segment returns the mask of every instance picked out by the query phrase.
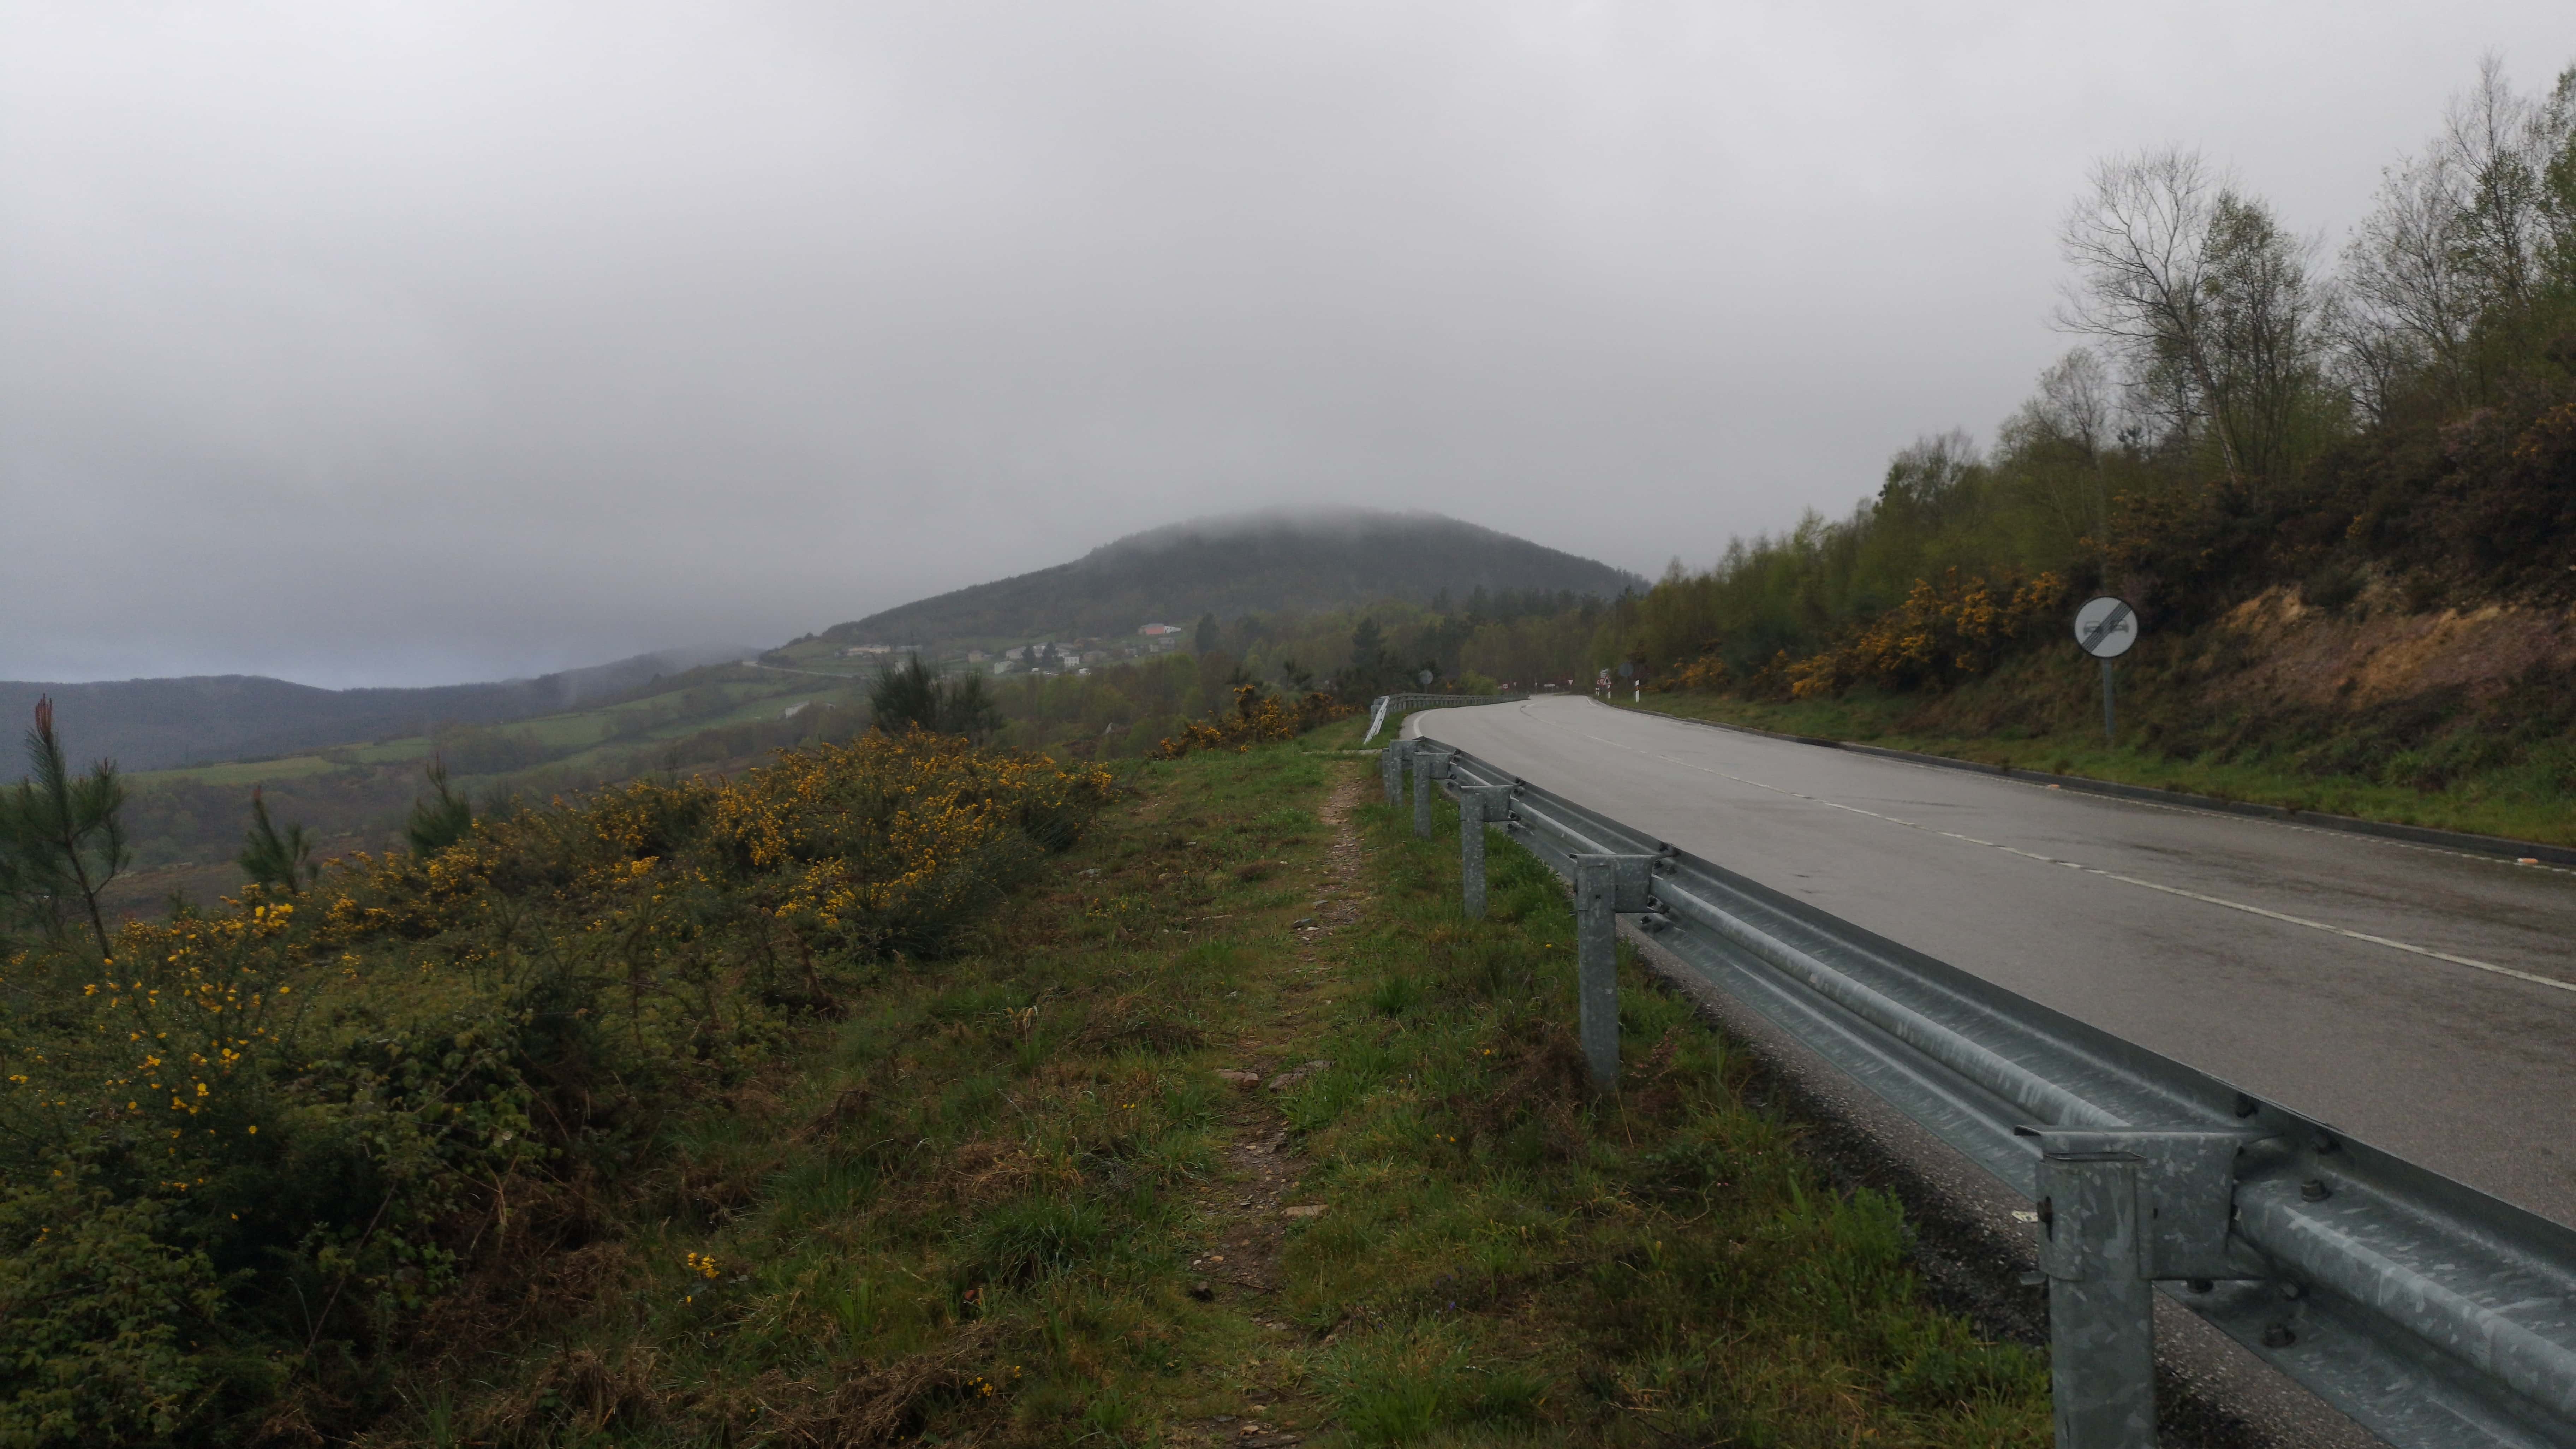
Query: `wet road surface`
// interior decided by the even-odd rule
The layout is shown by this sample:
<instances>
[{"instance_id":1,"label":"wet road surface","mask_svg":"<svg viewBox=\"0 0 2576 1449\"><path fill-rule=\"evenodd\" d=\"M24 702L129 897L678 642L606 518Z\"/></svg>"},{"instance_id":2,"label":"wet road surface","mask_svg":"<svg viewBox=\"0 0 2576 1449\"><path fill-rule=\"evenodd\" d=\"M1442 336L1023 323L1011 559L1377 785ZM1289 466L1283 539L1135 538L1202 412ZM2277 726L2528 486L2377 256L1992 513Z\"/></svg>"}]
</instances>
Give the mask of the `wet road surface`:
<instances>
[{"instance_id":1,"label":"wet road surface","mask_svg":"<svg viewBox=\"0 0 2576 1449\"><path fill-rule=\"evenodd\" d=\"M2297 825L2092 795L1720 730L1573 698L1413 713L1405 729L1458 747L1612 818L2088 1022L2559 1221L2576 1220L2576 873Z\"/></svg>"}]
</instances>

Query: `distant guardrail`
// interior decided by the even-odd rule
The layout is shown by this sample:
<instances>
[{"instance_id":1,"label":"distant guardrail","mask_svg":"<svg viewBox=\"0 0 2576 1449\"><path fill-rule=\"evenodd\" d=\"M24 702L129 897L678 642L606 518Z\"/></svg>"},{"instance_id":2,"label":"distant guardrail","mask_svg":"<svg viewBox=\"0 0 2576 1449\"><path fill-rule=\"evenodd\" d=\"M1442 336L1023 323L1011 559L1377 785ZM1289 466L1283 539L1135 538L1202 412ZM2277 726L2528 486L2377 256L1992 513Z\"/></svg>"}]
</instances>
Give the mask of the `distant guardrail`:
<instances>
[{"instance_id":1,"label":"distant guardrail","mask_svg":"<svg viewBox=\"0 0 2576 1449\"><path fill-rule=\"evenodd\" d=\"M2162 1291L2390 1443L2408 1449L2477 1445L2576 1447L2576 1233L2159 1054L2122 1040L1586 809L1457 749L1423 739L1394 741L1380 757L1388 802L1397 803L1411 774L1416 831L1432 833L1432 795L1444 784L1459 802L1467 909L1482 914L1484 829L1500 823L1574 885L1581 1037L1597 1083L1616 1086L1615 917L1630 913L1676 955L2037 1205L2038 1260L2048 1280L2057 1443L2064 1449L2149 1449L2155 1442L2152 1291Z\"/></svg>"},{"instance_id":2,"label":"distant guardrail","mask_svg":"<svg viewBox=\"0 0 2576 1449\"><path fill-rule=\"evenodd\" d=\"M1435 694L1393 694L1379 697L1374 700L1370 726L1361 743L1365 745L1379 733L1390 713L1399 717L1414 710L1428 708L1485 705L1518 701L1528 696L1513 694L1476 695Z\"/></svg>"}]
</instances>

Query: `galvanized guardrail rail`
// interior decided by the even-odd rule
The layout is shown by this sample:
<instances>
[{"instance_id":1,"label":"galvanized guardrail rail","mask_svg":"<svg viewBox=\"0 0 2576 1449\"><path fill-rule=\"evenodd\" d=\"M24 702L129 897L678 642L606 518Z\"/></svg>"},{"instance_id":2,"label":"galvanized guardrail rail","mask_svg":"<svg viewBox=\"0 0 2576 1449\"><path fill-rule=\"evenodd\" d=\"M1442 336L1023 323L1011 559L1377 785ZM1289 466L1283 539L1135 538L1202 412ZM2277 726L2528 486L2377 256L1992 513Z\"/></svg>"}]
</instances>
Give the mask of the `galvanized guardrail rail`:
<instances>
[{"instance_id":1,"label":"galvanized guardrail rail","mask_svg":"<svg viewBox=\"0 0 2576 1449\"><path fill-rule=\"evenodd\" d=\"M1365 745L1383 728L1390 715L1397 717L1418 709L1484 705L1517 701L1527 696L1518 695L1393 694L1379 697L1374 700L1370 726L1361 743Z\"/></svg>"},{"instance_id":2,"label":"galvanized guardrail rail","mask_svg":"<svg viewBox=\"0 0 2576 1449\"><path fill-rule=\"evenodd\" d=\"M1613 918L1627 912L1678 956L2038 1205L2038 1258L2048 1283L2057 1443L2065 1449L2142 1449L2155 1443L2152 1289L2166 1293L2390 1443L2409 1449L2471 1445L2576 1446L2576 1231L2500 1201L2173 1060L2126 1042L1585 809L1456 749L1428 740L1395 740L1380 756L1389 803L1398 803L1409 768L1417 832L1432 833L1432 794L1444 786L1459 799L1467 910L1482 914L1484 829L1498 823L1574 883L1583 1041L1598 1082L1615 1088L1618 1059Z\"/></svg>"}]
</instances>

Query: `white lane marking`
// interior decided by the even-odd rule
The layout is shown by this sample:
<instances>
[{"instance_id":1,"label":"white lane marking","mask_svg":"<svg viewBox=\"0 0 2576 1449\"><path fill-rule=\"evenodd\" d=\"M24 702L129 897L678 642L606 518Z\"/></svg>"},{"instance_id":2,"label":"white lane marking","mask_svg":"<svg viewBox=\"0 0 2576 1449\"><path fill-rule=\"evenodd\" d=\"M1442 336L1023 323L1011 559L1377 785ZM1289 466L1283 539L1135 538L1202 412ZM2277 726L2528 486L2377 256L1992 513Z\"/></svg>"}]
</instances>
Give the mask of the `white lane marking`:
<instances>
[{"instance_id":1,"label":"white lane marking","mask_svg":"<svg viewBox=\"0 0 2576 1449\"><path fill-rule=\"evenodd\" d=\"M2109 880L2205 903L2575 994L2575 983L2223 898L1991 842L1755 780L1578 730L1594 742L1717 776L1738 783L1883 822L2095 875Z\"/></svg>"}]
</instances>

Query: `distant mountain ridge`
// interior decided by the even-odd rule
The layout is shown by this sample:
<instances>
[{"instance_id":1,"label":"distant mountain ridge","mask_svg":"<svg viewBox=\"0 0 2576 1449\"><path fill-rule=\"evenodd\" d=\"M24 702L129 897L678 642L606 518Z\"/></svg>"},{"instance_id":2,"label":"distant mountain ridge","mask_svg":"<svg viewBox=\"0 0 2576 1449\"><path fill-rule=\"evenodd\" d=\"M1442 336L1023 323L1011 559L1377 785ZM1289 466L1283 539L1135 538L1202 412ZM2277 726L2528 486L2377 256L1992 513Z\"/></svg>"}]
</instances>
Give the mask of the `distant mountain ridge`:
<instances>
[{"instance_id":1,"label":"distant mountain ridge","mask_svg":"<svg viewBox=\"0 0 2576 1449\"><path fill-rule=\"evenodd\" d=\"M444 723L490 724L550 713L631 690L658 676L749 654L747 650L674 649L528 679L419 688L324 689L261 676L224 675L86 683L0 682L0 722L25 722L39 697L51 697L66 741L83 762L105 755L127 770L149 770L234 759L258 758L306 749L421 733ZM20 763L14 750L0 756L0 779L16 779Z\"/></svg>"},{"instance_id":2,"label":"distant mountain ridge","mask_svg":"<svg viewBox=\"0 0 2576 1449\"><path fill-rule=\"evenodd\" d=\"M1307 614L1361 606L1391 597L1427 602L1444 591L1459 602L1478 589L1565 592L1612 597L1647 581L1605 564L1441 515L1336 509L1261 512L1189 521L1120 538L1072 562L923 599L827 629L823 637L840 642L924 643L969 639L1104 637L1131 633L1149 621L1186 626L1208 613L1228 621L1245 614Z\"/></svg>"},{"instance_id":3,"label":"distant mountain ridge","mask_svg":"<svg viewBox=\"0 0 2576 1449\"><path fill-rule=\"evenodd\" d=\"M935 596L828 629L823 637L840 641L937 644L968 639L1064 639L1129 635L1151 620L1187 627L1208 613L1230 622L1246 614L1301 615L1359 607L1394 597L1426 603L1444 592L1461 606L1478 590L1614 595L1646 583L1632 573L1486 528L1434 514L1339 509L1265 512L1193 520L1123 537L1072 562ZM536 678L421 688L324 689L261 676L225 675L83 683L0 681L0 782L18 777L16 751L4 749L40 697L51 696L68 743L84 762L104 756L135 772L263 757L425 733L442 724L492 725L552 713L626 693L663 675L755 654L752 649L662 651Z\"/></svg>"}]
</instances>

